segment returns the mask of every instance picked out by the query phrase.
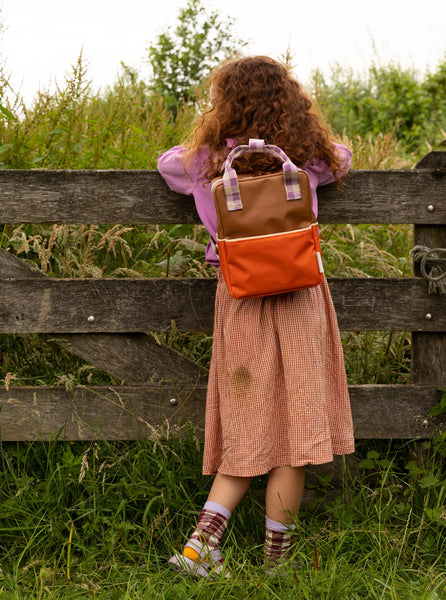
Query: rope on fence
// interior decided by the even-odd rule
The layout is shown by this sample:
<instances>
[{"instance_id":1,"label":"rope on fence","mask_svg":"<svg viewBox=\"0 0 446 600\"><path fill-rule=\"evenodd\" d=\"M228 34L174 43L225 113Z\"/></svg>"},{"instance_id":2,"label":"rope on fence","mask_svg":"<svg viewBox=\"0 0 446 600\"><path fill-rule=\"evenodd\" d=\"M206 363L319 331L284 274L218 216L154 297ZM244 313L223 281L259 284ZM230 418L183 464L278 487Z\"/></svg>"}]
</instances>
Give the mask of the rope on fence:
<instances>
[{"instance_id":1,"label":"rope on fence","mask_svg":"<svg viewBox=\"0 0 446 600\"><path fill-rule=\"evenodd\" d=\"M425 246L417 245L410 251L410 255L413 259L415 264L419 264L420 273L429 283L428 294L446 294L446 248L436 248L432 249Z\"/></svg>"}]
</instances>

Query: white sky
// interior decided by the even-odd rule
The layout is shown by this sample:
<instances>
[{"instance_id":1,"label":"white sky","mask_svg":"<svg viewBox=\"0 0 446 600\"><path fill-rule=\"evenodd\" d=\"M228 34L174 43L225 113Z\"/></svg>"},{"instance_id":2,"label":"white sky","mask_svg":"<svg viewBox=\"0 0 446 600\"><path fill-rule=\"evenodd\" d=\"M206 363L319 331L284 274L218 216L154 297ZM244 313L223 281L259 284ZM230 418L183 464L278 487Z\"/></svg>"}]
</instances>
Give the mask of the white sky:
<instances>
[{"instance_id":1,"label":"white sky","mask_svg":"<svg viewBox=\"0 0 446 600\"><path fill-rule=\"evenodd\" d=\"M203 0L205 5L235 19L237 34L250 42L245 52L267 54L276 58L285 52L289 44L297 68L296 73L303 83L313 69L320 68L327 73L330 64L337 62L362 70L374 59L384 63L395 61L404 66L412 66L422 71L428 68L434 69L446 56L446 0L322 0L310 2L301 0ZM12 85L29 103L37 90L51 87L55 80L61 84L82 50L89 67L88 73L95 89L114 83L122 61L144 74L148 72L144 60L146 49L168 25L175 25L179 9L187 4L186 0L20 0L0 0L1 19L6 28L0 41L0 52Z\"/></svg>"}]
</instances>

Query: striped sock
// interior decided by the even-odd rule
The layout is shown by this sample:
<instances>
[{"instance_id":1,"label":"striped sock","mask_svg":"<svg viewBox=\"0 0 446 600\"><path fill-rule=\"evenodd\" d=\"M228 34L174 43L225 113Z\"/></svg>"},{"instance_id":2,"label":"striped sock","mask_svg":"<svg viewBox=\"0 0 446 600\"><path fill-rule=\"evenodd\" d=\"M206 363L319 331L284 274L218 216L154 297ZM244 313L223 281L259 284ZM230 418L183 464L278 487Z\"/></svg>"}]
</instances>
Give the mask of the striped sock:
<instances>
[{"instance_id":1,"label":"striped sock","mask_svg":"<svg viewBox=\"0 0 446 600\"><path fill-rule=\"evenodd\" d=\"M223 506L211 501L207 501L200 513L196 527L185 547L183 553L185 557L189 558L198 563L203 560L211 564L217 562L224 562L220 552L220 545L230 517L232 513Z\"/></svg>"},{"instance_id":2,"label":"striped sock","mask_svg":"<svg viewBox=\"0 0 446 600\"><path fill-rule=\"evenodd\" d=\"M296 525L290 525L277 522L266 517L264 555L266 564L271 566L289 558L292 539L291 531L295 529Z\"/></svg>"}]
</instances>

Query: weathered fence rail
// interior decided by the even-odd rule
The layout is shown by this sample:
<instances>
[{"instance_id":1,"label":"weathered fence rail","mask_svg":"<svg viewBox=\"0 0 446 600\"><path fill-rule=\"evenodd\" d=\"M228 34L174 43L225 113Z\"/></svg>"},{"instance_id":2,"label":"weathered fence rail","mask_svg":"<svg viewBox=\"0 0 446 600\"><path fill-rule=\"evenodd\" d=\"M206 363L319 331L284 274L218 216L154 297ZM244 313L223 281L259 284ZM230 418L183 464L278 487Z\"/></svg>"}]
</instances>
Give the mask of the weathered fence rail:
<instances>
[{"instance_id":1,"label":"weathered fence rail","mask_svg":"<svg viewBox=\"0 0 446 600\"><path fill-rule=\"evenodd\" d=\"M50 336L60 345L125 381L123 386L34 387L13 386L0 389L0 422L2 440L58 439L135 439L152 433L159 424L172 429L184 418L199 426L203 420L207 373L178 353L158 344L144 332L167 331L173 324L181 331L207 331L212 329L215 280L199 279L87 279L51 279L8 253L0 251L0 333L36 333ZM331 278L329 282L341 330L396 330L413 332L412 384L404 385L373 385L349 386L357 438L420 438L432 436L439 424L428 413L441 397L437 387L446 386L446 295L428 295L426 280L418 276L404 279ZM170 192L156 171L42 171L0 171L0 223L108 223L161 224L198 222L192 199ZM320 189L320 223L414 223L415 243L433 247L446 247L446 153L430 153L411 171L353 171L348 177L346 186L341 192L330 186Z\"/></svg>"},{"instance_id":2,"label":"weathered fence rail","mask_svg":"<svg viewBox=\"0 0 446 600\"><path fill-rule=\"evenodd\" d=\"M192 199L169 191L160 175L155 171L81 171L12 170L1 172L0 209L0 223L121 223L142 224L197 223L197 217ZM331 186L320 189L320 221L326 223L409 223L429 225L443 224L446 219L446 208L444 204L444 167L441 162L444 152L434 152L429 155L434 166L402 171L352 171L348 177L348 186L339 192ZM426 211L427 204L435 204L435 212Z\"/></svg>"}]
</instances>

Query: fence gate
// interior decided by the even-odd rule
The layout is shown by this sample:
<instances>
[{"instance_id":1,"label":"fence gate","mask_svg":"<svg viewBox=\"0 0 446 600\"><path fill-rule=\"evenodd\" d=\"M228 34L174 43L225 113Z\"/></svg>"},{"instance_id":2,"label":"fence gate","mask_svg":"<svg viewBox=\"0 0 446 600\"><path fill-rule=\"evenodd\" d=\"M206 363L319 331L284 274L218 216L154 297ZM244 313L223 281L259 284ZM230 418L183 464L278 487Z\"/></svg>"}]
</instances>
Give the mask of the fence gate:
<instances>
[{"instance_id":1,"label":"fence gate","mask_svg":"<svg viewBox=\"0 0 446 600\"><path fill-rule=\"evenodd\" d=\"M92 364L124 381L122 386L76 386L72 390L61 386L2 386L0 420L2 440L63 439L67 440L112 439L134 439L154 434L161 427L173 434L184 419L200 429L203 423L207 373L178 352L159 344L146 332L169 331L173 322L179 331L212 331L215 279L52 279L9 253L0 250L0 333L45 335ZM429 293L427 281L416 271L413 278L330 278L329 283L341 330L395 330L412 332L412 382L407 385L369 385L349 386L357 438L426 438L438 431L439 423L428 413L440 400L439 386L446 386L446 295ZM157 171L7 171L0 171L0 223L103 223L166 224L198 222L192 199L170 192ZM446 248L446 152L431 152L413 170L353 171L346 177L346 185L340 192L331 185L319 189L319 222L324 223L414 223L415 244L433 248Z\"/></svg>"}]
</instances>

